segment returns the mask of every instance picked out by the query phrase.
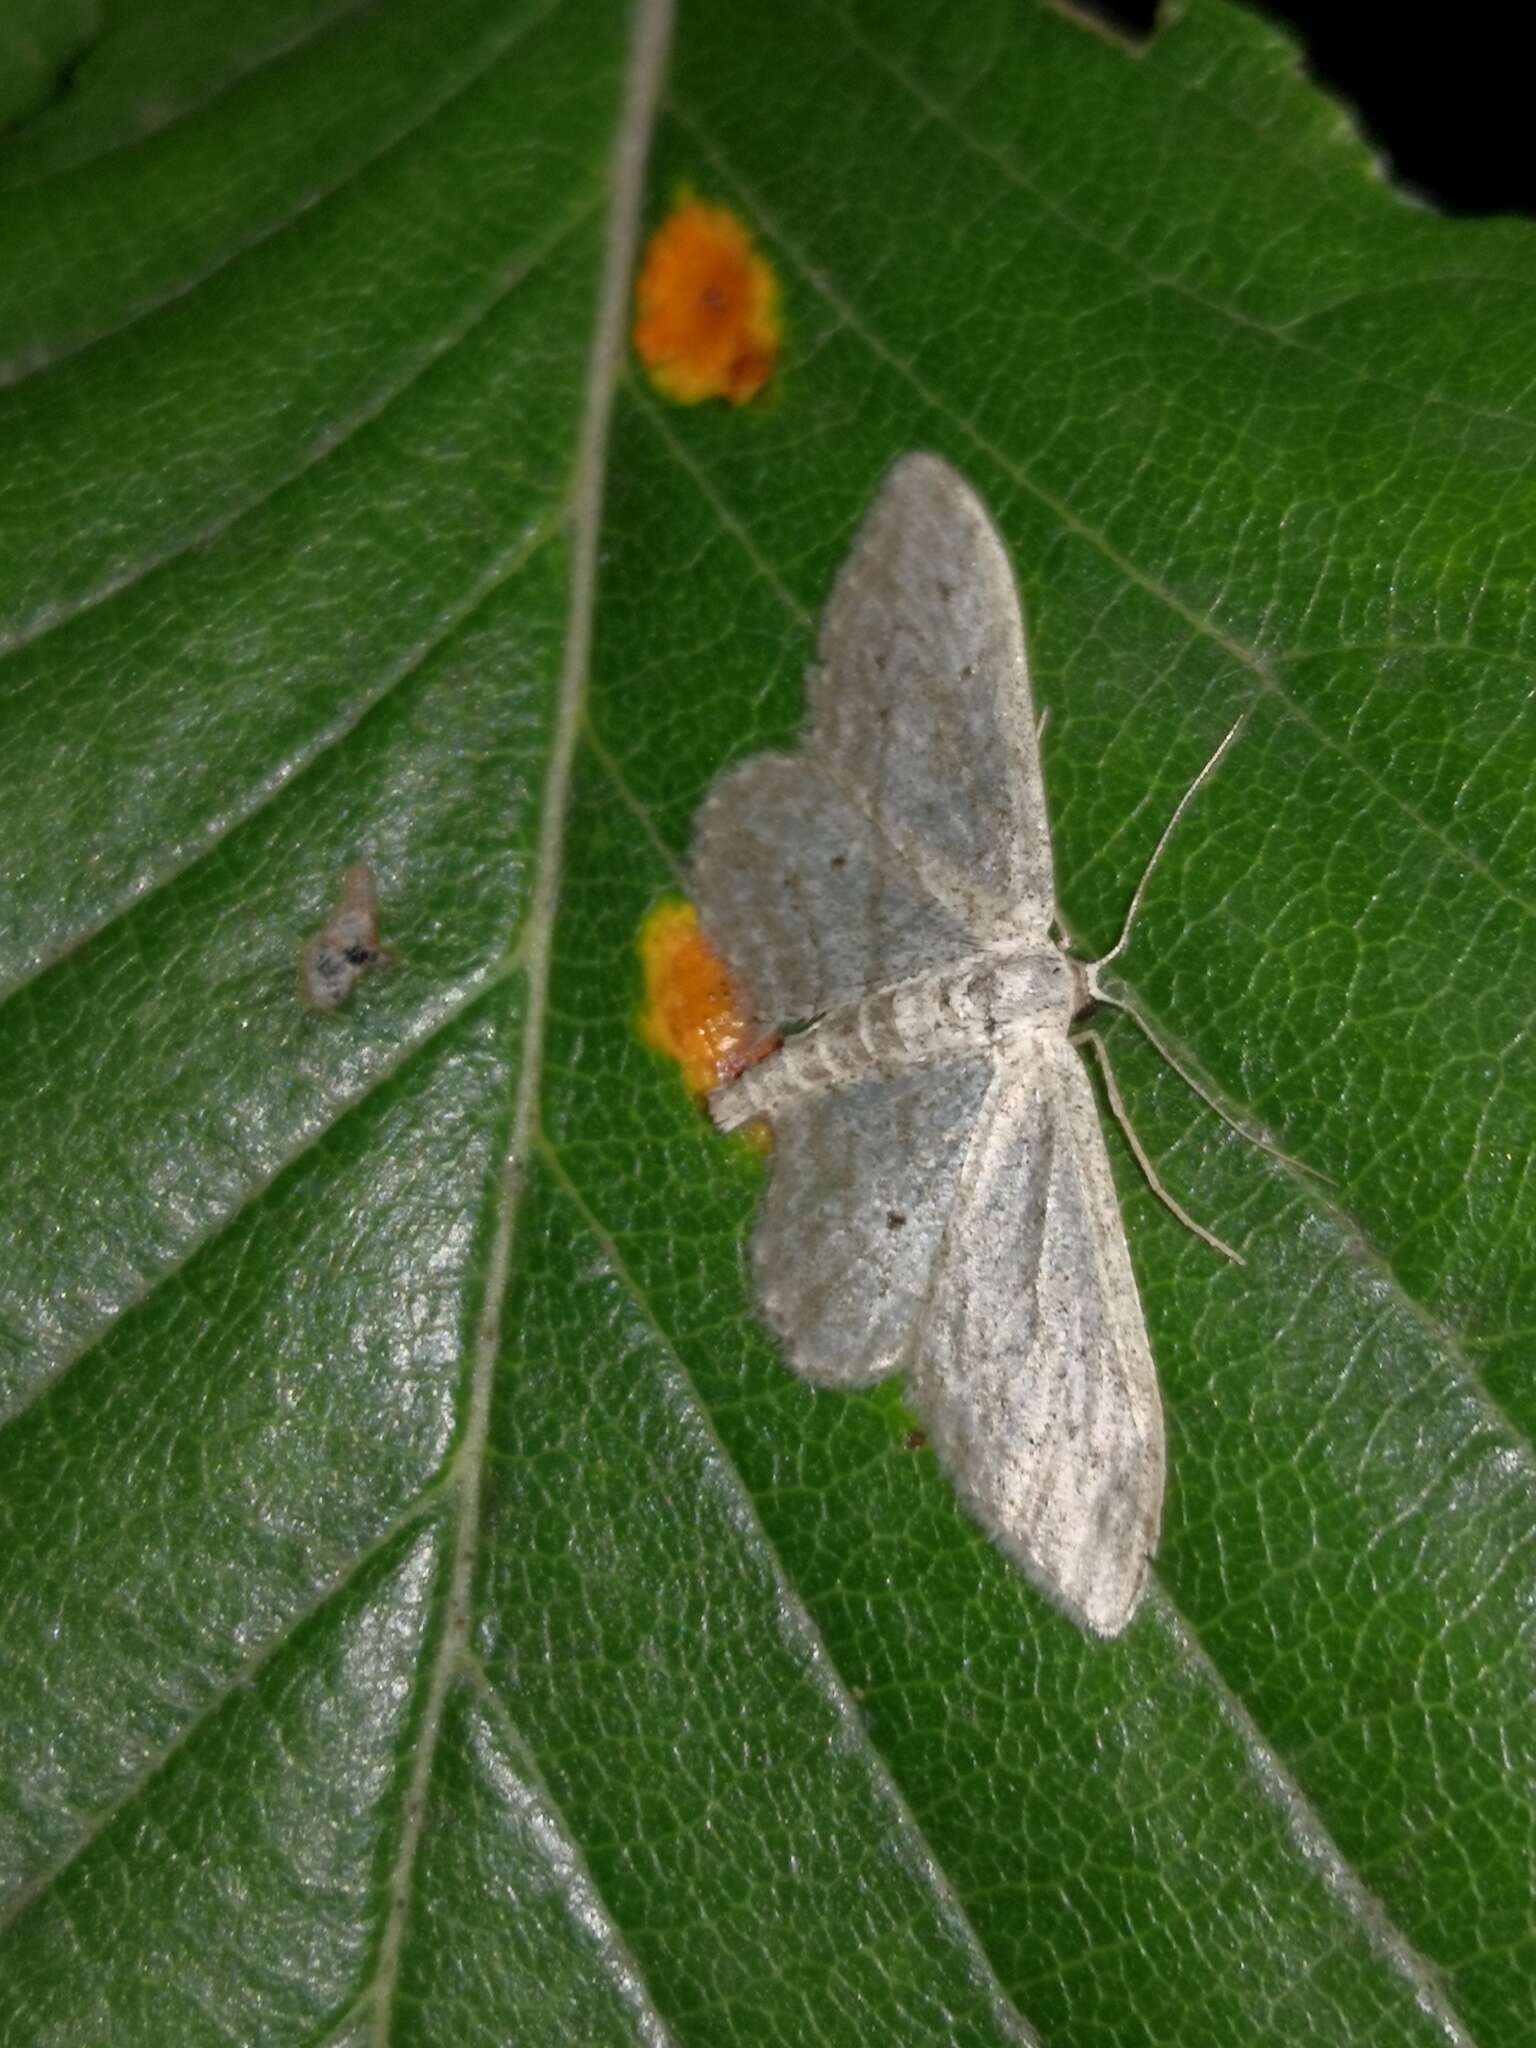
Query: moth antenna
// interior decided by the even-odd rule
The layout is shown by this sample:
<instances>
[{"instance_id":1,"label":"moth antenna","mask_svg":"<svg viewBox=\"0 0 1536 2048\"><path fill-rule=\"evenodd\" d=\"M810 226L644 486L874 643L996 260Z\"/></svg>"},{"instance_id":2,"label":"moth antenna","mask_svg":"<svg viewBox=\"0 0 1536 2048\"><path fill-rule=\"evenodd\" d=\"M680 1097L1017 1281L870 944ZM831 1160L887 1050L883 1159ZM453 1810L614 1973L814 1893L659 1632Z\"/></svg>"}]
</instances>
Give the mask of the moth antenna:
<instances>
[{"instance_id":1,"label":"moth antenna","mask_svg":"<svg viewBox=\"0 0 1536 2048\"><path fill-rule=\"evenodd\" d=\"M1166 824L1143 870L1135 889L1118 938L1114 946L1092 965L1099 969L1112 962L1125 948L1150 879L1180 820L1198 791L1212 774L1247 722L1252 707L1246 707L1182 795Z\"/></svg>"},{"instance_id":2,"label":"moth antenna","mask_svg":"<svg viewBox=\"0 0 1536 2048\"><path fill-rule=\"evenodd\" d=\"M1104 990L1099 973L1124 950L1152 874L1184 812L1240 734L1251 713L1251 706L1245 708L1184 792L1168 820L1136 885L1119 937L1111 949L1095 961L1083 963L1087 987L1092 998L1122 1011L1197 1097L1242 1138L1279 1161L1334 1186L1328 1175L1285 1152L1241 1123L1199 1084L1135 1007ZM1117 1117L1139 1156L1108 1071L1107 1050L1093 1033L1100 1063ZM1203 1237L1210 1235L1195 1225L1191 1225ZM1230 1249L1213 1240L1222 1251ZM1170 1207L1178 1206L1165 1196Z\"/></svg>"},{"instance_id":3,"label":"moth antenna","mask_svg":"<svg viewBox=\"0 0 1536 2048\"><path fill-rule=\"evenodd\" d=\"M1166 1188L1139 1139L1123 1102L1103 1040L1097 1032L1087 1029L1071 1035L1073 1045L1087 1044L1092 1048L1103 1080L1110 1108L1152 1192L1177 1219L1196 1236L1216 1251L1240 1266L1246 1266L1246 1259L1223 1240L1195 1220Z\"/></svg>"}]
</instances>

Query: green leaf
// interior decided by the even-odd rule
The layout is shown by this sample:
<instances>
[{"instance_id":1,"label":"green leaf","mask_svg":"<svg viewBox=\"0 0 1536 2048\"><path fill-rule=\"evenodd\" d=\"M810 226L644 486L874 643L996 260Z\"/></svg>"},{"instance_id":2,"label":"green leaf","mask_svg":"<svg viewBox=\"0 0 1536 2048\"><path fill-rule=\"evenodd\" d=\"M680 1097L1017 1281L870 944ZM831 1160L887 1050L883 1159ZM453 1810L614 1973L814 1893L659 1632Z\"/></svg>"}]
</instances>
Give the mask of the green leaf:
<instances>
[{"instance_id":1,"label":"green leaf","mask_svg":"<svg viewBox=\"0 0 1536 2048\"><path fill-rule=\"evenodd\" d=\"M1219 0L1191 0L1137 47L1031 0L735 8L657 0L159 8L106 2L65 19L6 109L0 220L0 1073L0 1389L1 2042L499 2042L1220 2044L1514 2042L1531 2010L1534 1148L1536 435L1526 386L1536 253L1525 223L1449 223L1403 201L1270 27ZM936 448L976 482L1012 547L1027 607L1064 914L1087 953L1105 949L1176 797L1242 706L1249 724L1159 865L1122 968L1127 996L1203 1090L1312 1172L1246 1143L1121 1018L1107 1034L1140 1140L1179 1199L1246 1254L1232 1267L1178 1228L1111 1137L1170 1426L1164 1545L1142 1614L1109 1646L1054 1616L965 1517L891 1386L847 1398L794 1381L753 1319L741 1249L762 1171L634 1036L636 927L683 874L692 813L722 764L795 735L816 616L861 510L893 457ZM748 222L783 288L788 346L771 394L746 409L669 407L623 348L638 242L683 179ZM325 1017L298 1002L294 966L353 859L372 863L398 968Z\"/></svg>"},{"instance_id":2,"label":"green leaf","mask_svg":"<svg viewBox=\"0 0 1536 2048\"><path fill-rule=\"evenodd\" d=\"M6 145L4 131L24 118L36 118L62 86L96 28L98 8L90 0L11 0L0 18L0 150Z\"/></svg>"}]
</instances>

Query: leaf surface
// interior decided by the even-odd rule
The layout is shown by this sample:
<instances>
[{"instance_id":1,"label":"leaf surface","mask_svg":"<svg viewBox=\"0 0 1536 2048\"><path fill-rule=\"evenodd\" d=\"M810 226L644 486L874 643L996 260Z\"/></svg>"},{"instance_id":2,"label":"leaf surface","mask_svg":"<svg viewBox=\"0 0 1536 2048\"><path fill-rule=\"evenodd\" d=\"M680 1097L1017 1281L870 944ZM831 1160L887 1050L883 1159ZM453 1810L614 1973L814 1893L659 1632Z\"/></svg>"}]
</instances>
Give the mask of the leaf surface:
<instances>
[{"instance_id":1,"label":"leaf surface","mask_svg":"<svg viewBox=\"0 0 1536 2048\"><path fill-rule=\"evenodd\" d=\"M1218 0L1194 0L1136 47L1041 5L577 6L573 0L264 6L61 13L5 109L0 226L0 1033L2 1734L0 2040L143 2041L1224 2044L1512 2042L1532 2008L1533 1138L1533 435L1527 368L1536 249L1524 223L1448 223L1404 203L1270 28ZM1177 1196L1246 1254L1237 1269L1179 1230L1111 1141L1171 1429L1164 1544L1143 1614L1110 1646L1054 1616L964 1517L891 1386L845 1398L796 1383L753 1320L741 1252L762 1166L711 1129L634 1028L636 929L684 872L692 812L724 763L795 736L816 617L860 512L892 458L930 446L974 480L1012 548L1026 605L1064 917L1088 954L1106 949L1173 802L1241 707L1249 724L1158 866L1121 973L1127 998L1208 1095L1325 1181L1241 1139L1120 1019L1107 1032L1140 1139ZM779 277L788 343L772 390L749 408L669 406L624 354L633 263L680 181L736 210ZM398 968L330 1017L301 1008L295 962L354 859L372 864Z\"/></svg>"}]
</instances>

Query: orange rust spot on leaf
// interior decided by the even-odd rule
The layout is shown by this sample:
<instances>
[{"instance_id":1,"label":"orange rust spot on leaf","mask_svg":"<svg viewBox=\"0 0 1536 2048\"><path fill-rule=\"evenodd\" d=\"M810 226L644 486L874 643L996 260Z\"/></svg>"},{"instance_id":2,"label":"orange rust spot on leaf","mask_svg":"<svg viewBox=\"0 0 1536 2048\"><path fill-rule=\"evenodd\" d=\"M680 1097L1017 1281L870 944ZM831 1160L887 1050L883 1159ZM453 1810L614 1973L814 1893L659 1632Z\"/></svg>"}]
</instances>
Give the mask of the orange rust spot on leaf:
<instances>
[{"instance_id":1,"label":"orange rust spot on leaf","mask_svg":"<svg viewBox=\"0 0 1536 2048\"><path fill-rule=\"evenodd\" d=\"M779 1041L756 1034L726 968L698 926L697 910L691 903L673 898L658 903L643 920L638 939L646 995L636 1025L644 1043L676 1061L690 1090L700 1096L733 1077L774 1048Z\"/></svg>"},{"instance_id":2,"label":"orange rust spot on leaf","mask_svg":"<svg viewBox=\"0 0 1536 2048\"><path fill-rule=\"evenodd\" d=\"M740 219L727 207L704 203L685 189L679 193L671 213L650 238L637 279L633 344L656 389L679 403L690 404L717 397L742 405L760 392L777 365L782 338L777 279Z\"/></svg>"}]
</instances>

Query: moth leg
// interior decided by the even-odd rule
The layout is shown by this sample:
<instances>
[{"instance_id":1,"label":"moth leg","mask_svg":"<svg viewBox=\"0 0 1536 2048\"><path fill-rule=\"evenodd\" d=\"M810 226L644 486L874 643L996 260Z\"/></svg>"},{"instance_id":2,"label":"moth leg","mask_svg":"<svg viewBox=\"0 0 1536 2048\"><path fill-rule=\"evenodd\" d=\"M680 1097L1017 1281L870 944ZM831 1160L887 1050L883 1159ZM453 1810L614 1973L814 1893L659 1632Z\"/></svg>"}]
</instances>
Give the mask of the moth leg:
<instances>
[{"instance_id":1,"label":"moth leg","mask_svg":"<svg viewBox=\"0 0 1536 2048\"><path fill-rule=\"evenodd\" d=\"M1243 1256L1216 1235L1194 1220L1165 1186L1141 1143L1127 1112L1102 1036L1091 1028L1072 1033L1069 1042L1075 1046L1086 1045L1092 1049L1102 1077L1111 1110L1152 1192L1185 1227L1219 1253L1241 1266L1247 1264Z\"/></svg>"}]
</instances>

